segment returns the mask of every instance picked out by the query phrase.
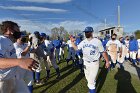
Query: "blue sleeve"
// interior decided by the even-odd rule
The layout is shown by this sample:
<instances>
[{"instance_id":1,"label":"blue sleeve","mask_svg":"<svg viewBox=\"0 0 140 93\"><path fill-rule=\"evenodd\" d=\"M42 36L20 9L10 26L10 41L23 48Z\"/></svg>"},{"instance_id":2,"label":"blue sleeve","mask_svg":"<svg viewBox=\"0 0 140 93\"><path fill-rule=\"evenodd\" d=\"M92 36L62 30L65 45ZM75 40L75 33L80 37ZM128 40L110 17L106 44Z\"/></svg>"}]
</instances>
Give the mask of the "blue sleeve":
<instances>
[{"instance_id":1,"label":"blue sleeve","mask_svg":"<svg viewBox=\"0 0 140 93\"><path fill-rule=\"evenodd\" d=\"M41 44L42 49L46 52L48 52L48 50L45 44L43 44L45 43Z\"/></svg>"},{"instance_id":2,"label":"blue sleeve","mask_svg":"<svg viewBox=\"0 0 140 93\"><path fill-rule=\"evenodd\" d=\"M60 45L62 45L62 41L60 41Z\"/></svg>"},{"instance_id":3,"label":"blue sleeve","mask_svg":"<svg viewBox=\"0 0 140 93\"><path fill-rule=\"evenodd\" d=\"M136 39L136 49L138 52L138 41Z\"/></svg>"}]
</instances>

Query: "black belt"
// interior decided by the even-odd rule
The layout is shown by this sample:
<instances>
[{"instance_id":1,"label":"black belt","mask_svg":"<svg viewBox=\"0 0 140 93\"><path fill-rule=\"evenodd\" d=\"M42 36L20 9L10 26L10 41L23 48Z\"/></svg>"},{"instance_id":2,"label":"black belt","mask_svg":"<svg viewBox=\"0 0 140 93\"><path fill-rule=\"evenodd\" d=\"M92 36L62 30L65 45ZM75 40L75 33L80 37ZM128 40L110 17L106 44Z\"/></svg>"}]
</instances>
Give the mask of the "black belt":
<instances>
[{"instance_id":1,"label":"black belt","mask_svg":"<svg viewBox=\"0 0 140 93\"><path fill-rule=\"evenodd\" d=\"M99 60L95 60L93 61L86 61L89 63L98 61Z\"/></svg>"}]
</instances>

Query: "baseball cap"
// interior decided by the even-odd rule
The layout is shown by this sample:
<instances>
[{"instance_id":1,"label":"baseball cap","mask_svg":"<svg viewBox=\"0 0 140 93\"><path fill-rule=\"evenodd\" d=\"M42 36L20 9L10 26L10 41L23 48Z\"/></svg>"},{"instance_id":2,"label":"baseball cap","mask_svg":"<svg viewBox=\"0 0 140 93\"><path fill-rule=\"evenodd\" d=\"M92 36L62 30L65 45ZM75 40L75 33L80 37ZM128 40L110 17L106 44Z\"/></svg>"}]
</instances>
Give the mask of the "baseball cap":
<instances>
[{"instance_id":1,"label":"baseball cap","mask_svg":"<svg viewBox=\"0 0 140 93\"><path fill-rule=\"evenodd\" d=\"M34 34L40 34L39 31L35 31Z\"/></svg>"},{"instance_id":2,"label":"baseball cap","mask_svg":"<svg viewBox=\"0 0 140 93\"><path fill-rule=\"evenodd\" d=\"M41 33L40 36L42 37L46 37L46 34L45 33Z\"/></svg>"},{"instance_id":3,"label":"baseball cap","mask_svg":"<svg viewBox=\"0 0 140 93\"><path fill-rule=\"evenodd\" d=\"M94 31L92 27L86 27L84 31L82 32L93 32Z\"/></svg>"},{"instance_id":4,"label":"baseball cap","mask_svg":"<svg viewBox=\"0 0 140 93\"><path fill-rule=\"evenodd\" d=\"M21 37L26 37L27 35L23 32L19 32L21 33Z\"/></svg>"}]
</instances>

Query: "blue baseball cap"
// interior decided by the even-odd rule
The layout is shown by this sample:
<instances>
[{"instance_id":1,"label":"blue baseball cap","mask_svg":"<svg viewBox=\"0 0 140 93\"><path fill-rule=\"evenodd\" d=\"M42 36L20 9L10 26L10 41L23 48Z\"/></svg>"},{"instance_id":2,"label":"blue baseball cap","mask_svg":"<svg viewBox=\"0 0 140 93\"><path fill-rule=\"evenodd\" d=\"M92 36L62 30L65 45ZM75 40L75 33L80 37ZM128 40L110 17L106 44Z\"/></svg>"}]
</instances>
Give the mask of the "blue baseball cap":
<instances>
[{"instance_id":1,"label":"blue baseball cap","mask_svg":"<svg viewBox=\"0 0 140 93\"><path fill-rule=\"evenodd\" d=\"M84 31L82 32L93 32L94 31L92 27L86 27Z\"/></svg>"},{"instance_id":2,"label":"blue baseball cap","mask_svg":"<svg viewBox=\"0 0 140 93\"><path fill-rule=\"evenodd\" d=\"M27 36L24 32L20 32L21 36L22 37L26 37Z\"/></svg>"},{"instance_id":3,"label":"blue baseball cap","mask_svg":"<svg viewBox=\"0 0 140 93\"><path fill-rule=\"evenodd\" d=\"M45 33L41 33L40 36L42 37L46 37L46 34Z\"/></svg>"}]
</instances>

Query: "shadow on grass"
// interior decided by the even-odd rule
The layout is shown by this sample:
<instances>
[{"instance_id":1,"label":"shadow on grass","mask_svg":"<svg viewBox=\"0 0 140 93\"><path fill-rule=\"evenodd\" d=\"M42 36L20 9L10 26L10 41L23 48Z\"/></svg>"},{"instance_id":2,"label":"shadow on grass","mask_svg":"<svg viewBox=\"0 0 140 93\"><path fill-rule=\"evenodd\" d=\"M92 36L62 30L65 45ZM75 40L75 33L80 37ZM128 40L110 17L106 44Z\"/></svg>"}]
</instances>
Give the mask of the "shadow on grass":
<instances>
[{"instance_id":1,"label":"shadow on grass","mask_svg":"<svg viewBox=\"0 0 140 93\"><path fill-rule=\"evenodd\" d=\"M60 70L61 73L65 71L70 70L68 72L60 76L59 80L54 80L47 82L44 84L40 86L34 87L34 89L37 89L45 86L47 87L43 90L39 92L42 93L46 93L46 90L54 85L58 82L62 80L69 75L70 75L74 72L78 70L77 68L72 68L72 65L69 65L65 67Z\"/></svg>"},{"instance_id":2,"label":"shadow on grass","mask_svg":"<svg viewBox=\"0 0 140 93\"><path fill-rule=\"evenodd\" d=\"M66 67L65 67L61 69L60 69L60 73L64 73L62 72L66 71L72 67L72 65L66 65ZM52 73L51 72L50 70L51 76L50 74L50 78L54 78L52 77L56 76L56 71ZM41 78L43 79L47 78L45 77ZM60 64L65 62L62 62L58 64ZM55 69L52 67L51 67L51 68ZM58 67L60 68L60 66ZM64 65L65 65L66 64L64 64Z\"/></svg>"},{"instance_id":3,"label":"shadow on grass","mask_svg":"<svg viewBox=\"0 0 140 93\"><path fill-rule=\"evenodd\" d=\"M100 67L101 70L98 76L98 78L96 82L97 89L97 93L100 93L100 91L103 86L107 76L108 71L109 70L105 68L105 63L104 65L101 69Z\"/></svg>"},{"instance_id":4,"label":"shadow on grass","mask_svg":"<svg viewBox=\"0 0 140 93\"><path fill-rule=\"evenodd\" d=\"M140 81L140 67L139 67L135 65L134 66L137 72L139 79Z\"/></svg>"},{"instance_id":5,"label":"shadow on grass","mask_svg":"<svg viewBox=\"0 0 140 93\"><path fill-rule=\"evenodd\" d=\"M132 84L131 83L131 76L129 72L124 70L125 69L122 69L118 68L118 71L114 77L117 81L118 79L117 89L116 93L137 93L134 88Z\"/></svg>"},{"instance_id":6,"label":"shadow on grass","mask_svg":"<svg viewBox=\"0 0 140 93\"><path fill-rule=\"evenodd\" d=\"M65 93L70 89L73 87L74 87L74 85L78 83L84 76L84 74L79 74L79 76L78 74L74 80L73 78L73 81L62 89L63 90L61 90L57 93Z\"/></svg>"},{"instance_id":7,"label":"shadow on grass","mask_svg":"<svg viewBox=\"0 0 140 93\"><path fill-rule=\"evenodd\" d=\"M60 69L60 73L62 74L65 71L69 70L68 73L70 73L70 71L73 71L74 69L72 68L72 65L65 66L64 68ZM51 83L56 82L57 80L54 80L49 82L45 82L45 84L39 86L34 87L34 89L37 89L45 86ZM64 74L60 77L60 79L63 78L67 77L69 74L66 73L66 74ZM51 77L55 76L56 74L53 74ZM45 79L44 77L43 79ZM64 77L64 76L66 76ZM69 69L70 69L70 70ZM72 72L71 72L72 73ZM63 76L63 77L62 76ZM51 79L51 78L50 79Z\"/></svg>"},{"instance_id":8,"label":"shadow on grass","mask_svg":"<svg viewBox=\"0 0 140 93\"><path fill-rule=\"evenodd\" d=\"M41 91L40 93L45 93L47 89L53 86L58 82L61 80L62 80L69 75L72 75L70 74L74 72L78 70L76 69L70 69L67 73L62 75L59 80L54 80L47 83L47 85L50 84L47 88Z\"/></svg>"}]
</instances>

